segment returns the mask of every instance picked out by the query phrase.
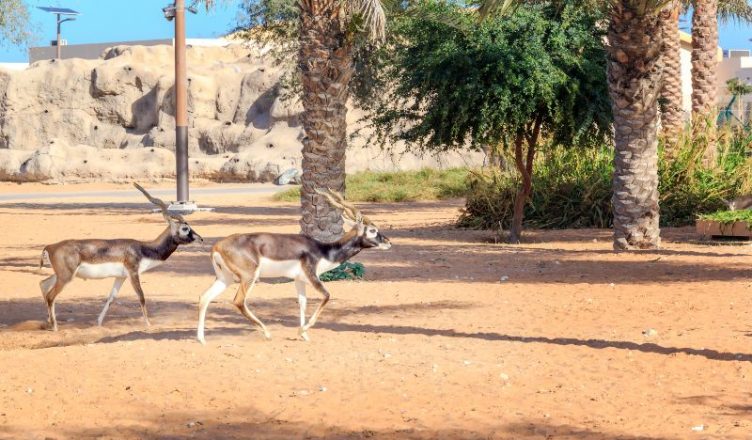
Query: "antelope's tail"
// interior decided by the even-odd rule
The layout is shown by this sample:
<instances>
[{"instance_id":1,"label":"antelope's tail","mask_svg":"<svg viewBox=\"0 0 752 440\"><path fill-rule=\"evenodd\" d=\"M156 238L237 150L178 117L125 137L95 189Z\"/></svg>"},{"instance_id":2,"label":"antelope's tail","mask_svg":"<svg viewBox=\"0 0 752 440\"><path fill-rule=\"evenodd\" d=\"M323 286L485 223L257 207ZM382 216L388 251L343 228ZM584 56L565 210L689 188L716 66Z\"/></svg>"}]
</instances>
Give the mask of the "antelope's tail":
<instances>
[{"instance_id":1,"label":"antelope's tail","mask_svg":"<svg viewBox=\"0 0 752 440\"><path fill-rule=\"evenodd\" d=\"M39 269L43 268L46 262L49 262L49 254L47 248L48 247L45 247L42 253L40 258Z\"/></svg>"}]
</instances>

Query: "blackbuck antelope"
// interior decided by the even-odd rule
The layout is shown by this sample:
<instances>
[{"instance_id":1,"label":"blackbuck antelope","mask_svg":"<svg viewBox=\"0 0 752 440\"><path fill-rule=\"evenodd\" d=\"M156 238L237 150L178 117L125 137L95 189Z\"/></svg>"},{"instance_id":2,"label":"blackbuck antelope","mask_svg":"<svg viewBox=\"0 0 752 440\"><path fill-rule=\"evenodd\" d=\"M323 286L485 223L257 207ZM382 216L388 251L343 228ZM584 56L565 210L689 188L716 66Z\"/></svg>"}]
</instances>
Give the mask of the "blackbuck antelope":
<instances>
[{"instance_id":1,"label":"blackbuck antelope","mask_svg":"<svg viewBox=\"0 0 752 440\"><path fill-rule=\"evenodd\" d=\"M128 278L139 298L142 312L147 325L150 325L146 308L144 294L140 284L140 274L161 264L181 245L190 243L196 240L203 241L202 237L196 233L180 215L170 214L166 203L152 196L138 184L133 185L140 191L154 204L160 208L168 226L154 241L146 242L129 239L99 240L100 239L68 240L45 246L40 263L40 269L47 261L56 273L40 282L42 293L47 305L51 330L58 331L55 310L55 300L65 286L75 277L90 279L116 278L103 309L96 323L101 326L109 307L116 297L126 278Z\"/></svg>"},{"instance_id":2,"label":"blackbuck antelope","mask_svg":"<svg viewBox=\"0 0 752 440\"><path fill-rule=\"evenodd\" d=\"M341 195L330 190L326 192L316 190L334 206L343 210L343 220L352 228L339 240L332 243L323 243L304 235L263 233L251 234L234 234L219 241L212 247L211 260L217 279L200 297L197 338L203 345L206 312L209 304L235 282L241 283L233 302L243 315L262 330L266 339L271 337L267 327L249 310L246 300L258 279L282 277L294 280L297 291L300 315L299 335L304 340L308 340L307 330L313 326L331 296L319 278L321 274L336 267L367 248L390 249L391 243L368 218L352 205L347 203ZM306 324L306 311L307 301L305 288L306 284L312 286L324 297Z\"/></svg>"}]
</instances>

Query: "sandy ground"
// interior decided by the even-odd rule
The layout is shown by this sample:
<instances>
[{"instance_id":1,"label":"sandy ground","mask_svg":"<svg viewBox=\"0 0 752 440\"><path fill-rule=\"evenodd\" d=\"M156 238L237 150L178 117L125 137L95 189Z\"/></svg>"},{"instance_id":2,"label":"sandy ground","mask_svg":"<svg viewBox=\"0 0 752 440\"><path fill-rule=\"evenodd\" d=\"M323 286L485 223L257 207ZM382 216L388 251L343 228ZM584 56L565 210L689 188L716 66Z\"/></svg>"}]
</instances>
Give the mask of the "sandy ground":
<instances>
[{"instance_id":1,"label":"sandy ground","mask_svg":"<svg viewBox=\"0 0 752 440\"><path fill-rule=\"evenodd\" d=\"M37 270L42 246L65 238L112 237L154 238L163 229L163 224L134 190L133 197L114 200L74 199L0 203L0 438L41 439L120 438L233 438L534 439L557 438L597 439L752 438L752 249L748 246L712 246L698 242L690 229L664 231L664 250L624 254L612 253L608 230L531 232L522 246L494 244L490 233L454 230L450 226L462 202L363 206L395 244L391 251L365 251L355 259L367 266L366 281L329 283L333 299L306 343L296 340L297 305L292 283L259 284L251 296L251 306L272 330L273 341L265 341L230 304L235 290L226 292L209 310L206 347L194 340L197 298L213 281L207 253L212 242L231 233L245 231L297 232L297 207L269 201L268 196L214 196L198 202L217 207L215 212L194 214L189 220L208 242L180 249L166 264L142 276L153 326L144 327L133 290L126 285L101 329L94 324L112 281L73 281L58 298L59 333L43 330L46 312L37 284L50 269ZM0 185L0 192L20 192L16 185ZM84 190L121 188L89 184ZM312 292L310 305L319 302Z\"/></svg>"}]
</instances>

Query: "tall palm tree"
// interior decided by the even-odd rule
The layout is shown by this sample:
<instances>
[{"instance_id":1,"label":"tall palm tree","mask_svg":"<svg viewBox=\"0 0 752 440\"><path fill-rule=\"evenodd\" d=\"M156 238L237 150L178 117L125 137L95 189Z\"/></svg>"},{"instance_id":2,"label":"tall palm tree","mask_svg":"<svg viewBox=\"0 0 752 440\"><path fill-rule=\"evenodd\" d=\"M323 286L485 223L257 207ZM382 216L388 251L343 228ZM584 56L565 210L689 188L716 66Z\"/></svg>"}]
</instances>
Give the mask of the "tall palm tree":
<instances>
[{"instance_id":1,"label":"tall palm tree","mask_svg":"<svg viewBox=\"0 0 752 440\"><path fill-rule=\"evenodd\" d=\"M717 97L718 41L718 0L693 0L692 33L692 114L693 125L696 129L705 128L711 133L704 133L708 140L704 158L704 164L709 165L715 162L716 153L715 130L715 110L717 106Z\"/></svg>"},{"instance_id":2,"label":"tall palm tree","mask_svg":"<svg viewBox=\"0 0 752 440\"><path fill-rule=\"evenodd\" d=\"M663 65L663 80L660 97L662 102L661 110L661 123L664 135L672 144L676 139L683 129L685 124L685 117L683 109L682 79L681 68L681 44L679 30L679 19L683 8L681 0L673 0L661 13L661 30L663 41L662 61Z\"/></svg>"},{"instance_id":3,"label":"tall palm tree","mask_svg":"<svg viewBox=\"0 0 752 440\"><path fill-rule=\"evenodd\" d=\"M614 117L615 167L613 180L614 248L618 250L654 248L660 246L657 161L657 130L658 114L657 100L662 79L661 59L662 45L662 35L660 21L661 8L669 2L656 0L622 0L611 2L610 21L608 30L609 52L609 64L608 81Z\"/></svg>"},{"instance_id":4,"label":"tall palm tree","mask_svg":"<svg viewBox=\"0 0 752 440\"><path fill-rule=\"evenodd\" d=\"M298 45L298 72L301 80L303 113L301 119L304 132L303 147L301 200L302 210L300 225L304 234L323 241L334 241L342 235L341 210L332 206L315 190L327 188L344 193L345 187L345 161L347 142L346 106L350 93L349 85L354 73L353 54L357 44L362 42L377 43L383 40L385 35L386 16L380 0L299 0L298 5L297 41ZM194 0L194 2L204 2L208 8L219 0ZM269 3L269 9L279 11L278 5Z\"/></svg>"},{"instance_id":5,"label":"tall palm tree","mask_svg":"<svg viewBox=\"0 0 752 440\"><path fill-rule=\"evenodd\" d=\"M349 84L354 73L353 52L357 34L363 32L371 39L378 41L384 39L385 25L385 13L379 0L300 0L298 66L303 90L302 99L303 108L302 123L304 131L303 148L301 200L302 209L301 228L304 234L325 241L334 241L342 235L341 210L333 207L315 190L325 188L345 192L345 158L347 143L346 104L350 95Z\"/></svg>"},{"instance_id":6,"label":"tall palm tree","mask_svg":"<svg viewBox=\"0 0 752 440\"><path fill-rule=\"evenodd\" d=\"M693 0L673 0L671 6L664 9L662 13L661 20L664 42L664 79L661 92L663 133L670 140L674 140L685 124L685 116L683 110L683 102L680 54L680 37L678 31L679 16L692 5ZM718 19L723 20L731 20L752 21L752 6L745 0L718 0ZM715 69L708 70L703 66L693 67L692 74L698 78L696 81L715 74ZM696 100L711 99L707 94L697 94ZM693 35L693 40L705 38L699 34L700 27L697 34ZM698 104L698 108L706 108L708 103ZM713 47L717 47L718 41L712 42ZM709 102L714 107L715 101ZM716 48L712 54L717 55Z\"/></svg>"},{"instance_id":7,"label":"tall palm tree","mask_svg":"<svg viewBox=\"0 0 752 440\"><path fill-rule=\"evenodd\" d=\"M718 86L717 82L718 56L718 20L725 20L736 19L746 21L752 21L752 7L747 0L690 0L694 9L692 22L692 119L701 128L708 128L711 132L707 137L709 142L704 157L704 163L709 164L714 163L716 155L716 146L714 132L716 119L717 97Z\"/></svg>"}]
</instances>

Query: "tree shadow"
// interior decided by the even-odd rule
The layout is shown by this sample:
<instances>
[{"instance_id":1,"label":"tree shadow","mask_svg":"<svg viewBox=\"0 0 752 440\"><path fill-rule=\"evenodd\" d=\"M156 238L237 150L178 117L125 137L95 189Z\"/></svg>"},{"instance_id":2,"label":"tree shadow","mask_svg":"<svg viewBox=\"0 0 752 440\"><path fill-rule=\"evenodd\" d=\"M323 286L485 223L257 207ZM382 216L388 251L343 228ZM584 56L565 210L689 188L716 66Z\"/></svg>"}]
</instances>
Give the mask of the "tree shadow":
<instances>
[{"instance_id":1,"label":"tree shadow","mask_svg":"<svg viewBox=\"0 0 752 440\"><path fill-rule=\"evenodd\" d=\"M752 393L737 393L737 396L701 395L695 395L683 397L677 399L679 403L709 407L713 407L723 411L723 415L734 416L745 416L752 415L752 405L748 403L752 397ZM729 400L734 400L745 403L736 403L732 404L728 403Z\"/></svg>"},{"instance_id":2,"label":"tree shadow","mask_svg":"<svg viewBox=\"0 0 752 440\"><path fill-rule=\"evenodd\" d=\"M298 418L295 414L288 414L285 405L271 413L266 413L255 408L244 405L233 410L215 411L172 411L154 416L151 408L138 408L143 415L138 424L126 421L111 420L103 427L82 428L76 427L55 427L56 434L66 438L85 439L116 438L129 439L255 439L263 440L274 439L323 439L336 440L377 439L414 440L455 439L459 440L496 439L513 439L528 440L546 438L574 438L582 440L668 440L668 437L641 436L615 432L609 432L533 419L510 423L498 423L486 427L460 428L428 428L415 419L403 418L405 428L371 429L366 426L355 429L346 429L333 424L301 422L287 419ZM10 438L29 435L28 430L14 429L12 425L0 428Z\"/></svg>"},{"instance_id":3,"label":"tree shadow","mask_svg":"<svg viewBox=\"0 0 752 440\"><path fill-rule=\"evenodd\" d=\"M147 305L152 322L152 327L144 327L140 309L135 295L121 296L112 304L102 327L96 326L96 320L105 302L105 291L100 299L96 298L60 300L56 304L59 332L52 332L46 329L47 310L41 294L38 299L7 300L0 303L0 335L23 332L26 337L20 342L22 347L30 349L39 349L62 346L142 340L185 340L194 339L196 334L195 321L197 304L178 300L149 299L147 291ZM400 313L406 315L434 314L438 311L471 309L480 306L474 303L458 301L441 301L388 305L343 306L334 301L327 309L326 314L332 319L353 315L362 316ZM210 326L208 333L215 335L236 335L256 332L255 327L233 306L216 300L209 309L207 321ZM296 297L291 293L290 298L268 299L254 298L250 305L265 323L298 328ZM14 348L15 342L4 342L0 337L0 348Z\"/></svg>"},{"instance_id":4,"label":"tree shadow","mask_svg":"<svg viewBox=\"0 0 752 440\"><path fill-rule=\"evenodd\" d=\"M345 331L404 335L411 334L457 338L471 338L492 341L548 344L565 346L572 345L600 349L612 348L666 355L683 354L701 356L711 360L752 362L752 353L739 353L723 352L711 349L699 349L683 347L666 347L653 343L638 343L627 341L617 341L597 339L557 338L511 335L489 332L470 333L457 331L452 329L434 329L410 326L376 325L340 323L328 323L322 322L316 326L336 331Z\"/></svg>"},{"instance_id":5,"label":"tree shadow","mask_svg":"<svg viewBox=\"0 0 752 440\"><path fill-rule=\"evenodd\" d=\"M324 321L317 323L316 327L338 332L377 333L382 334L435 336L474 339L493 342L512 342L566 346L581 346L599 350L610 348L665 355L685 354L704 357L710 360L752 362L752 354L726 352L705 348L699 349L688 347L668 347L653 343L642 343L597 339L513 335L493 332L465 332L452 329L440 329L402 325L382 325ZM172 340L189 339L195 337L195 329L186 326L195 315L196 304L179 301L152 300L147 302L152 317L155 322L179 322L169 327L155 327L147 329L130 330L123 334L109 334L102 338L83 334L79 339L54 337L29 347L40 348L87 343L107 343L125 340ZM451 301L438 301L382 306L373 305L359 306L347 306L334 303L327 311L332 320L348 316L381 315L398 312L404 314L430 314L438 310L467 309L481 306L474 303ZM0 333L17 331L16 327L20 325L20 330L28 330L28 321L46 319L46 309L40 296L39 301L24 300L6 301L0 311L0 323L10 327L0 329ZM81 331L92 327L104 301L104 297L101 301L90 299L57 304L60 329ZM290 328L297 328L295 297L269 300L259 299L252 302L252 307L264 322L277 324ZM222 326L212 326L210 333L234 335L250 331L254 327L233 307L215 307L210 307L208 320L212 322L222 321ZM104 325L120 330L134 326L141 326L140 313L135 298L131 298L125 307L118 307L118 302L114 303Z\"/></svg>"}]
</instances>

